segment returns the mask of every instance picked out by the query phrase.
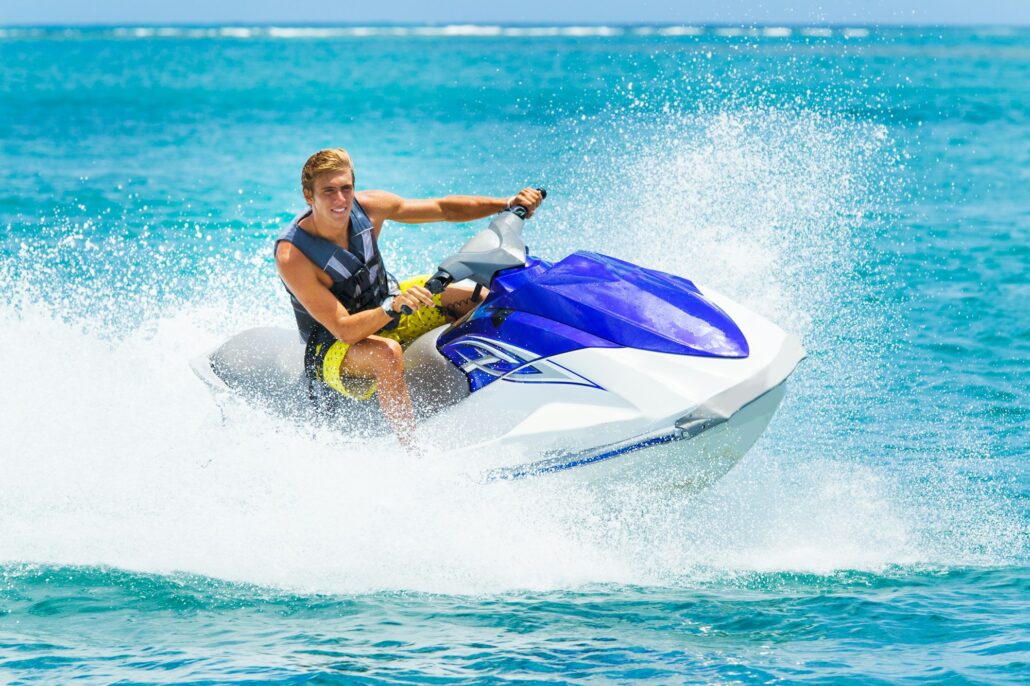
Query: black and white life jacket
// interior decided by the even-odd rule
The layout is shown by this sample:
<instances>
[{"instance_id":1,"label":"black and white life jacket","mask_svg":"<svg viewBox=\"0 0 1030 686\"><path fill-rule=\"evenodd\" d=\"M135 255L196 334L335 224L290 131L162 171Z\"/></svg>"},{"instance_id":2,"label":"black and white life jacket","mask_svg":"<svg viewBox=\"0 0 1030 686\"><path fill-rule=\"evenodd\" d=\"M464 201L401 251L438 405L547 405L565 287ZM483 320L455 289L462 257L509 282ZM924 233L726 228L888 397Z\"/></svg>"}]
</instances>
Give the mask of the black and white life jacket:
<instances>
[{"instance_id":1,"label":"black and white life jacket","mask_svg":"<svg viewBox=\"0 0 1030 686\"><path fill-rule=\"evenodd\" d=\"M294 245L317 266L332 278L331 292L351 314L375 308L389 295L399 293L395 279L387 272L378 247L371 221L355 198L351 210L347 249L307 232L298 223L311 214L310 209L297 215L283 231L275 242L286 241ZM313 332L324 328L303 306L291 291L290 296L301 337L307 342Z\"/></svg>"}]
</instances>

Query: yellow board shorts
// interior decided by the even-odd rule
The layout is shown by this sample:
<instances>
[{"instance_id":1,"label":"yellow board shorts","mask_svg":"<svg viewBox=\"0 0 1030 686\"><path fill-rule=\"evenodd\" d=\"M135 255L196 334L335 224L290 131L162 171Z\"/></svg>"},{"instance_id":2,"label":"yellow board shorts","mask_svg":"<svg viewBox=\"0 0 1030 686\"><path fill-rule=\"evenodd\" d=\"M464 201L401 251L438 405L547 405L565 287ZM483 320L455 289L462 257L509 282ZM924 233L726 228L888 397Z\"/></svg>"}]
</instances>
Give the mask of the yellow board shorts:
<instances>
[{"instance_id":1,"label":"yellow board shorts","mask_svg":"<svg viewBox=\"0 0 1030 686\"><path fill-rule=\"evenodd\" d=\"M315 376L327 386L348 397L360 400L365 400L371 397L376 389L376 381L368 378L341 376L340 369L350 345L335 339L323 352L326 344L316 343L314 351L316 363L314 367ZM441 304L441 294L436 294L432 297L437 307L424 307L408 315L402 314L395 328L385 331L380 331L376 335L394 340L405 346L429 331L447 323L447 319L439 308ZM424 286L430 275L426 274L406 279L398 284L402 292L414 286Z\"/></svg>"}]
</instances>

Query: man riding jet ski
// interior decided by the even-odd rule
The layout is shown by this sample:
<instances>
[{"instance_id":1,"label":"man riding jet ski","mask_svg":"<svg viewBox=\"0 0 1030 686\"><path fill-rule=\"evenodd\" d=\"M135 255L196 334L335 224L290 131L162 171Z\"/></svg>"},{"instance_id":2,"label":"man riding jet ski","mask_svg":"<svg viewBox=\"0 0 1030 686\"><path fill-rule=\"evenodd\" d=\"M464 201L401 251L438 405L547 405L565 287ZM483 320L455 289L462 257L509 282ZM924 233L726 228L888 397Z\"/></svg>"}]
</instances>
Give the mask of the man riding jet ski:
<instances>
[{"instance_id":1,"label":"man riding jet ski","mask_svg":"<svg viewBox=\"0 0 1030 686\"><path fill-rule=\"evenodd\" d=\"M646 482L661 486L702 488L728 471L761 435L784 396L784 382L805 354L797 338L731 300L687 280L596 253L577 252L553 264L530 256L521 237L523 225L545 193L523 191L483 230L442 263L434 276L405 290L389 289L382 303L370 296L351 318L381 335L403 328L429 331L409 342L393 337L383 375L366 374L379 382L380 404L392 425L404 429L390 400L383 399L383 378L404 379L420 417L419 438L465 460L473 471L490 480L549 474L601 483ZM360 399L372 391L341 393L329 376L338 364L340 385L357 384L345 362L331 356L334 343L303 318L324 313L306 294L296 298L296 279L284 274L302 333L308 325L312 331L304 342L294 332L268 327L245 331L191 364L197 374L222 396L242 396L282 415L327 418L354 428L382 429L382 418ZM362 245L347 264L336 250L310 260L330 277L318 279L335 298L339 274L368 272L355 298L385 278L371 227L357 222L348 229L349 246ZM276 256L283 274L282 246L303 231L303 214L283 233ZM336 327L345 344L366 330ZM338 182L331 192L336 207L349 189ZM440 310L449 306L460 308L449 324ZM411 213L402 220L415 221L428 215Z\"/></svg>"},{"instance_id":2,"label":"man riding jet ski","mask_svg":"<svg viewBox=\"0 0 1030 686\"><path fill-rule=\"evenodd\" d=\"M349 398L368 399L376 390L383 413L403 443L410 444L414 427L414 412L404 376L403 345L446 322L445 314L452 318L467 313L474 306L471 289L451 284L435 295L423 287L428 275L398 284L387 271L378 247L378 237L386 220L414 223L447 221L460 222L482 218L518 203L530 216L543 198L537 190L527 188L509 200L470 196L456 196L427 200L410 200L382 191L355 192L355 177L351 159L344 149L326 149L312 155L301 170L302 191L309 207L286 227L276 242L275 255L278 272L291 297L301 337L306 341L305 366L312 379Z\"/></svg>"}]
</instances>

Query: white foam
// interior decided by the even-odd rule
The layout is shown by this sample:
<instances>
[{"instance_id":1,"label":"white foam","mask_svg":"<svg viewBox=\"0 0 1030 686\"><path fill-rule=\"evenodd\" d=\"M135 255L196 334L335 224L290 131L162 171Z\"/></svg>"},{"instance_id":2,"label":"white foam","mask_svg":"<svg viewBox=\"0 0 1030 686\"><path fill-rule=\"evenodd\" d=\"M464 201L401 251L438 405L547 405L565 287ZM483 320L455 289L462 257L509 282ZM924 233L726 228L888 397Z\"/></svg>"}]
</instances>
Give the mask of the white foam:
<instances>
[{"instance_id":1,"label":"white foam","mask_svg":"<svg viewBox=\"0 0 1030 686\"><path fill-rule=\"evenodd\" d=\"M255 31L249 28L243 27L223 27L218 30L218 36L234 38L247 39L252 37L255 35Z\"/></svg>"},{"instance_id":2,"label":"white foam","mask_svg":"<svg viewBox=\"0 0 1030 686\"><path fill-rule=\"evenodd\" d=\"M267 32L268 37L284 39L301 39L345 37L349 36L362 37L372 36L377 34L376 28L368 27L337 28L321 27L268 27Z\"/></svg>"},{"instance_id":3,"label":"white foam","mask_svg":"<svg viewBox=\"0 0 1030 686\"><path fill-rule=\"evenodd\" d=\"M290 588L363 591L378 588L406 588L458 592L510 587L544 588L588 582L595 575L629 581L633 577L561 521L569 513L548 503L575 500L575 493L516 492L504 484L489 488L469 482L443 455L422 459L405 456L391 439L364 443L322 431L298 428L240 404L225 424L206 390L186 367L185 360L218 342L220 335L196 326L212 318L198 309L149 323L115 343L54 318L46 308L26 305L16 313L6 307L0 314L1 374L19 403L0 414L0 433L9 447L0 488L0 561L31 561L64 564L103 564L150 572L187 571ZM550 564L569 555L569 564Z\"/></svg>"},{"instance_id":4,"label":"white foam","mask_svg":"<svg viewBox=\"0 0 1030 686\"><path fill-rule=\"evenodd\" d=\"M410 30L413 35L422 36L444 37L455 36L463 37L466 36L496 36L501 34L502 30L502 26L492 25L462 24L456 24L437 27L432 26L416 27Z\"/></svg>"},{"instance_id":5,"label":"white foam","mask_svg":"<svg viewBox=\"0 0 1030 686\"><path fill-rule=\"evenodd\" d=\"M596 26L594 27L570 27L568 30L568 35L593 36L611 37L612 36L621 36L626 32L622 27L604 26Z\"/></svg>"},{"instance_id":6,"label":"white foam","mask_svg":"<svg viewBox=\"0 0 1030 686\"><path fill-rule=\"evenodd\" d=\"M657 30L659 35L668 36L697 36L702 35L706 32L703 27L691 26L671 26L667 27L662 27Z\"/></svg>"},{"instance_id":7,"label":"white foam","mask_svg":"<svg viewBox=\"0 0 1030 686\"><path fill-rule=\"evenodd\" d=\"M598 583L691 584L707 577L753 571L831 572L838 569L878 570L890 565L956 559L954 551L926 548L923 515L894 492L893 473L831 460L802 460L757 449L739 469L695 500L625 488L605 500L546 481L484 486L461 477L462 468L443 455L409 458L390 440L363 442L325 430L298 427L241 404L230 406L224 421L202 385L187 369L184 360L218 342L223 334L211 329L221 311L191 308L149 323L115 343L54 318L45 308L23 305L19 313L0 310L0 373L17 405L0 414L0 433L5 439L5 478L0 481L0 562L105 565L156 573L182 571L308 592L360 592L395 589L450 593L486 593L514 589L556 589ZM997 537L996 523L983 533Z\"/></svg>"},{"instance_id":8,"label":"white foam","mask_svg":"<svg viewBox=\"0 0 1030 686\"><path fill-rule=\"evenodd\" d=\"M760 36L771 38L784 38L793 35L794 29L782 26L753 27L727 26L709 28L689 25L669 26L552 25L528 26L493 24L458 23L442 25L400 26L253 26L231 26L186 28L175 26L155 26L117 27L109 30L113 37L147 39L153 37L207 39L219 37L245 39L269 37L279 39L315 39L383 37L490 37L505 36L530 38L559 36L574 37L609 37L629 34L641 36L700 36L709 31L723 37ZM2 28L0 38L49 35L45 30ZM820 27L806 27L797 30L803 35L813 37L826 37L832 35L832 29ZM842 35L852 38L869 36L868 29L860 28L842 29ZM80 29L69 28L63 30L60 35L73 38L85 35ZM1002 35L999 29L983 35Z\"/></svg>"},{"instance_id":9,"label":"white foam","mask_svg":"<svg viewBox=\"0 0 1030 686\"><path fill-rule=\"evenodd\" d=\"M557 36L561 35L562 29L559 27L507 27L503 29L503 35L518 37L544 37Z\"/></svg>"}]
</instances>

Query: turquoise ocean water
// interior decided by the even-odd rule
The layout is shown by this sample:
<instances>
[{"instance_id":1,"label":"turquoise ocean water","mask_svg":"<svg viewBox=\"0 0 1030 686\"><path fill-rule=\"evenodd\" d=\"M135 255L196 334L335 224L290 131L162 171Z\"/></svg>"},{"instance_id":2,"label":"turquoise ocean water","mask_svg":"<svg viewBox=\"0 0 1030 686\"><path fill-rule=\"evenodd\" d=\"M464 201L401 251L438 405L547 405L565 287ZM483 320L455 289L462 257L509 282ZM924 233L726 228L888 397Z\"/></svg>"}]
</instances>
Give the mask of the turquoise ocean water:
<instances>
[{"instance_id":1,"label":"turquoise ocean water","mask_svg":"<svg viewBox=\"0 0 1030 686\"><path fill-rule=\"evenodd\" d=\"M1030 353L1030 30L1001 28L375 27L0 28L0 647L0 683L337 683L566 682L739 683L1024 683L1030 673L1030 582L1028 578ZM364 444L243 408L223 417L186 362L244 327L293 322L271 261L270 237L301 205L298 171L309 153L336 144L350 149L360 185L415 196L466 193L508 195L525 184L543 184L552 194L526 231L532 251L549 259L587 248L686 276L723 291L800 335L809 352L768 432L742 462L714 487L693 498L639 492L614 504L542 481L528 488L471 484L444 455L410 458L385 439ZM400 275L426 271L483 224L386 228L383 241L390 265Z\"/></svg>"}]
</instances>

